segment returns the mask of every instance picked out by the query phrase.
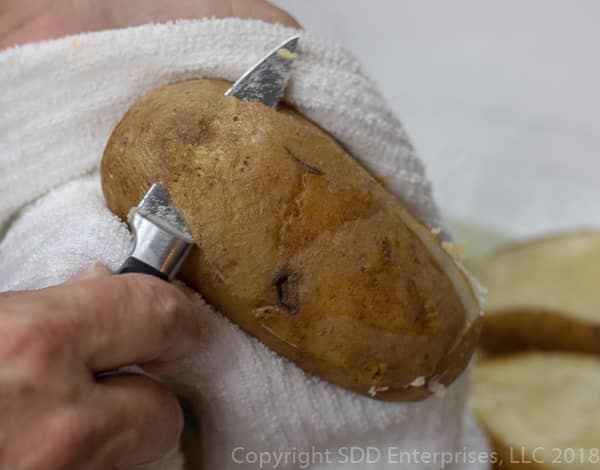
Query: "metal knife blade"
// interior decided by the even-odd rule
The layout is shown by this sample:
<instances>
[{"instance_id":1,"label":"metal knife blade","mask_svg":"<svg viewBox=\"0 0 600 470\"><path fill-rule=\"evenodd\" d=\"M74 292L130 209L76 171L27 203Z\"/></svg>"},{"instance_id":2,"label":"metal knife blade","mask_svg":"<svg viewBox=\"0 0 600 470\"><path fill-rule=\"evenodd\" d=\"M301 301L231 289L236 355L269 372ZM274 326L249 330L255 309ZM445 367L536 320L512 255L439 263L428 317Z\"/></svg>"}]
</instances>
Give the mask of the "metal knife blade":
<instances>
[{"instance_id":1,"label":"metal knife blade","mask_svg":"<svg viewBox=\"0 0 600 470\"><path fill-rule=\"evenodd\" d=\"M276 107L285 89L289 76L291 64L296 56L296 52L299 39L299 36L293 36L274 49L242 75L225 94L225 96L234 96L243 101L256 102L260 102L272 108Z\"/></svg>"},{"instance_id":2,"label":"metal knife blade","mask_svg":"<svg viewBox=\"0 0 600 470\"><path fill-rule=\"evenodd\" d=\"M193 244L193 238L185 222L182 212L171 200L168 194L160 183L155 183L145 195L139 205L134 210L137 214L146 217L183 240Z\"/></svg>"},{"instance_id":3,"label":"metal knife blade","mask_svg":"<svg viewBox=\"0 0 600 470\"><path fill-rule=\"evenodd\" d=\"M160 183L153 185L143 198L139 205L131 209L128 218L135 237L135 244L134 251L121 267L118 273L141 272L170 280L174 277L194 242L192 235L185 222L182 212L171 200L169 196Z\"/></svg>"}]
</instances>

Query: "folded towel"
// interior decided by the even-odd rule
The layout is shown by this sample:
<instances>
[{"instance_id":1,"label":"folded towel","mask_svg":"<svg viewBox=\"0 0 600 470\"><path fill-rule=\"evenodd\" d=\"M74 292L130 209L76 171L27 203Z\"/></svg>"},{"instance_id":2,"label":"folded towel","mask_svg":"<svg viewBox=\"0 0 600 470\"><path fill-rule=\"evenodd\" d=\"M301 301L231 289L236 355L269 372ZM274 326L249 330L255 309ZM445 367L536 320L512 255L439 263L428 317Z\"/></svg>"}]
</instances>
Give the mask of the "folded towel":
<instances>
[{"instance_id":1,"label":"folded towel","mask_svg":"<svg viewBox=\"0 0 600 470\"><path fill-rule=\"evenodd\" d=\"M233 80L267 51L298 30L256 21L232 19L212 19L142 27L81 35L0 52L0 186L3 190L0 206L0 290L39 288L61 282L97 260L115 270L131 251L132 239L127 227L106 208L99 183L98 166L109 134L136 97L162 84L193 78L210 77ZM230 469L259 468L253 456L272 459L261 468L291 468L337 469L348 468L345 448L373 446L379 450L379 458L371 450L372 465L364 461L354 468L442 468L440 461L404 456L404 465L397 462L401 450L433 453L463 451L463 414L469 374L464 374L444 394L416 403L383 403L345 391L309 375L233 325L196 296L205 329L201 349L168 378L201 412L201 448L207 468ZM398 196L415 216L433 228L441 224L424 171L401 126L350 53L302 32L300 54L284 99L337 138L371 173L385 178L387 188ZM166 470L182 469L181 455L176 453L147 468ZM470 426L469 447L473 452L487 449L478 429ZM458 456L446 468L468 468Z\"/></svg>"}]
</instances>

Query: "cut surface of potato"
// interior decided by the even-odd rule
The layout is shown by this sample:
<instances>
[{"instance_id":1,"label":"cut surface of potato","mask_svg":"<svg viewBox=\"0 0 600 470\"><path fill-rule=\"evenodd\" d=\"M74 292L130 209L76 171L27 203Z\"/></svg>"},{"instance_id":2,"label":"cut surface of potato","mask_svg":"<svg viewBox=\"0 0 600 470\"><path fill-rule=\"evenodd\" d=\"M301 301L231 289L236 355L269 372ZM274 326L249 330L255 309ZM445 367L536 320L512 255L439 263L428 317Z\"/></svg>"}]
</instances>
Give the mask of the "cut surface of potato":
<instances>
[{"instance_id":1,"label":"cut surface of potato","mask_svg":"<svg viewBox=\"0 0 600 470\"><path fill-rule=\"evenodd\" d=\"M327 133L283 104L275 110L258 103L248 103L222 95L230 84L213 80L194 80L161 87L142 97L128 112L112 134L102 161L102 186L109 207L123 219L153 183L160 181L183 212L197 245L182 268L181 278L239 326L288 359L331 382L378 399L397 400L421 399L453 381L465 368L478 339L480 307L467 276L430 229L422 225Z\"/></svg>"},{"instance_id":2,"label":"cut surface of potato","mask_svg":"<svg viewBox=\"0 0 600 470\"><path fill-rule=\"evenodd\" d=\"M496 350L531 348L569 350L600 353L600 232L591 230L551 236L508 246L470 266L488 291L482 343L484 347Z\"/></svg>"},{"instance_id":3,"label":"cut surface of potato","mask_svg":"<svg viewBox=\"0 0 600 470\"><path fill-rule=\"evenodd\" d=\"M469 407L489 434L494 448L504 462L498 468L577 469L588 470L600 468L600 359L596 357L570 353L544 353L539 352L517 354L504 357L483 359L474 369Z\"/></svg>"}]
</instances>

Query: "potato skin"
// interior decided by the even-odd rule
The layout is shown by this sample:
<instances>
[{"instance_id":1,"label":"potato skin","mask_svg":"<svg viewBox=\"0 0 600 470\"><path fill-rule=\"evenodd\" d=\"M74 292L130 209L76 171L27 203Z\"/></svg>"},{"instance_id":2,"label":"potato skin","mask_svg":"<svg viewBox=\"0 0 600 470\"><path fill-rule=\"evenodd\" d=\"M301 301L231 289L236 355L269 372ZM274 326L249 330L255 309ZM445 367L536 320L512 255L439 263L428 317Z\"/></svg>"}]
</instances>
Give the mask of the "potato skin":
<instances>
[{"instance_id":1,"label":"potato skin","mask_svg":"<svg viewBox=\"0 0 600 470\"><path fill-rule=\"evenodd\" d=\"M102 184L108 207L124 220L130 208L137 204L151 184L160 181L183 211L197 245L180 271L180 278L239 326L304 369L338 385L365 395L377 388L377 400L418 400L431 394L427 386L409 386L416 377L434 378L445 385L451 383L465 368L477 341L480 321L476 321L461 341L466 321L465 308L451 281L420 240L406 225L407 211L363 168L352 159L336 141L304 117L281 105L277 111L258 103L246 103L222 95L230 84L214 80L194 80L161 87L145 95L130 109L111 135L102 163Z\"/></svg>"},{"instance_id":2,"label":"potato skin","mask_svg":"<svg viewBox=\"0 0 600 470\"><path fill-rule=\"evenodd\" d=\"M581 290L582 284L597 277L584 268L583 263L597 268L600 251L600 232L592 229L547 234L526 240L508 243L489 254L471 262L470 266L489 291L488 301L483 323L481 346L491 353L515 352L525 350L567 351L600 354L600 314L597 297L590 298L590 291ZM553 305L546 298L556 296L556 291L575 291L577 298L584 299L598 315L597 319L579 313L580 305L567 302L560 305ZM537 287L537 295L525 300L521 297L514 298L512 292L528 282L535 284L549 275L557 280L542 291ZM510 261L512 256L512 264L504 264L503 274L513 285L497 284L497 265ZM511 302L495 303L500 293L503 298L511 298ZM524 275L520 267L525 264L533 268ZM565 265L563 259L567 259L576 266L574 270Z\"/></svg>"},{"instance_id":3,"label":"potato skin","mask_svg":"<svg viewBox=\"0 0 600 470\"><path fill-rule=\"evenodd\" d=\"M554 312L540 308L516 308L504 311L493 311L484 316L481 346L488 351L498 353L532 349L539 350L584 352L600 355L600 326L585 322L558 312Z\"/></svg>"}]
</instances>

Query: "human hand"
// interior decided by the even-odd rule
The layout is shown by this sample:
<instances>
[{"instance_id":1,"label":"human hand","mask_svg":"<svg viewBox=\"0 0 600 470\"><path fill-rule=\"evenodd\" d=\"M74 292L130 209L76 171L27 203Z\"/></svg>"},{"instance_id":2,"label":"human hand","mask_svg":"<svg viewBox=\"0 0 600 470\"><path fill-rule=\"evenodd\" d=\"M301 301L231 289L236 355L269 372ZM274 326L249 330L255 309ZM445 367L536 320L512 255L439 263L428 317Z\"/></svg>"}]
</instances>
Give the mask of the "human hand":
<instances>
[{"instance_id":1,"label":"human hand","mask_svg":"<svg viewBox=\"0 0 600 470\"><path fill-rule=\"evenodd\" d=\"M15 45L56 38L70 34L139 25L150 22L162 22L180 19L189 19L207 17L229 17L254 18L299 28L298 23L287 13L263 0L75 0L2 0L0 7L0 49Z\"/></svg>"},{"instance_id":2,"label":"human hand","mask_svg":"<svg viewBox=\"0 0 600 470\"><path fill-rule=\"evenodd\" d=\"M183 426L182 413L175 397L157 381L138 374L122 373L101 377L96 374L136 363L149 372L164 370L190 352L198 343L200 325L187 296L170 284L148 276L133 274L113 276L104 268L96 267L65 285L29 292L7 292L0 295L0 468L17 470L122 469L158 459L175 445Z\"/></svg>"}]
</instances>

